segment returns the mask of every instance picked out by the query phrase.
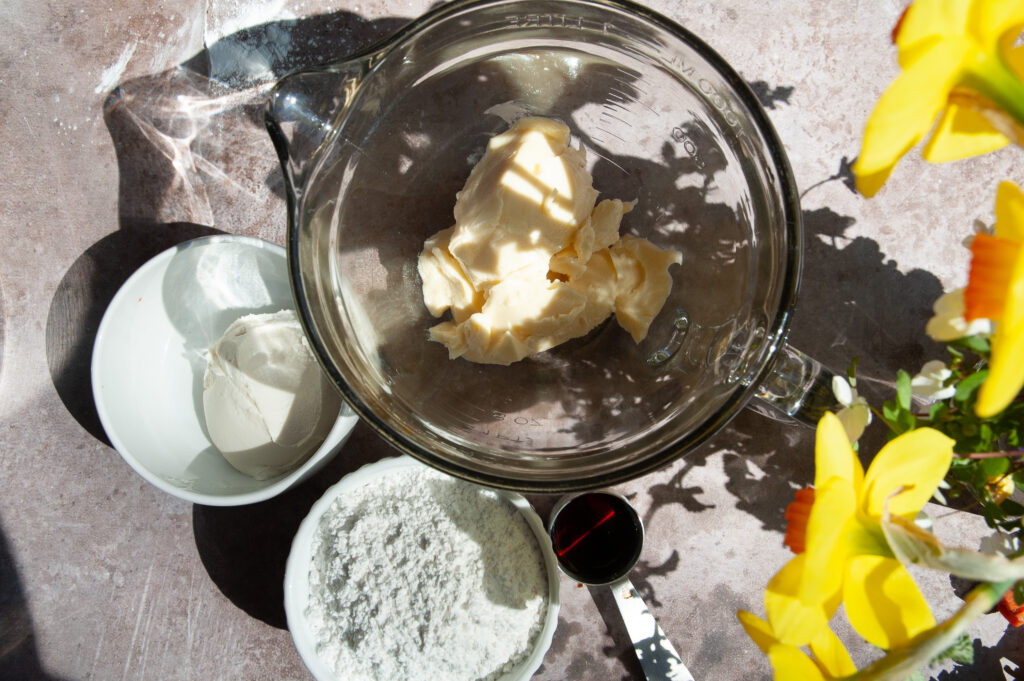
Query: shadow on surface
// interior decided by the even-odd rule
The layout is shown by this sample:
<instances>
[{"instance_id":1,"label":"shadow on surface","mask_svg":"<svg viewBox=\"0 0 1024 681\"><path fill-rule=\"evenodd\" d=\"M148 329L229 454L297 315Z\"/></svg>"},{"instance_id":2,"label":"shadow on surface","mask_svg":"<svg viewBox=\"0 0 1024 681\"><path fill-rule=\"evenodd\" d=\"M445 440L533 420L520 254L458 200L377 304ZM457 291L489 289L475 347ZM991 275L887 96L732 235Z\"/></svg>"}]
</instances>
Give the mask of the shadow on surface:
<instances>
[{"instance_id":1,"label":"shadow on surface","mask_svg":"<svg viewBox=\"0 0 1024 681\"><path fill-rule=\"evenodd\" d=\"M901 271L873 239L851 235L856 219L825 206L804 209L805 252L802 284L789 342L841 374L858 358L858 389L874 405L893 397L896 372L902 368L913 374L929 359L946 357L941 345L931 341L923 332L934 301L943 292L939 278L924 270ZM644 517L645 524L652 523L659 509L676 504L693 513L712 508L700 500L701 487L689 483L690 473L706 464L712 455L722 454L727 489L735 498L735 507L758 519L764 528L781 534L785 529L784 513L794 490L813 482L814 431L782 422L774 422L746 409L708 443L685 458L671 478L650 487L651 506ZM1008 628L998 644L988 648L975 641L975 663L956 667L933 676L936 681L1023 678L1024 649L1018 631ZM821 184L837 182L854 192L849 157L836 160L837 172L814 183L804 191L805 202ZM876 421L861 440L862 461L867 465L886 440L885 426ZM659 605L645 578L664 566L671 573L677 568L669 565L674 555L662 566L638 565L635 581L644 598ZM774 108L780 94L792 92L792 88L753 87L766 108ZM704 645L696 659L714 654L713 645Z\"/></svg>"},{"instance_id":2,"label":"shadow on surface","mask_svg":"<svg viewBox=\"0 0 1024 681\"><path fill-rule=\"evenodd\" d=\"M362 51L408 22L405 18L366 19L349 11L252 26L226 37L172 69L121 83L106 100L102 114L119 163L118 230L90 246L65 273L50 306L46 330L46 354L52 381L68 411L95 438L108 445L92 398L90 368L93 344L103 314L121 285L144 263L167 248L198 237L227 232L272 239L284 231L283 185L277 159L263 123L264 96L276 78L295 68L333 61ZM332 483L360 465L395 453L366 427L360 424L336 458L311 480L277 499L241 508L193 507L196 543L202 560L220 590L246 612L277 627L285 627L282 588L285 562L295 530L315 500ZM17 590L17 579L7 579L9 560L0 553L1 624L7 625L6 615L25 610L21 594L8 609L8 590ZM10 654L33 655L30 629ZM5 627L0 629L4 665L9 658ZM27 674L16 678L46 678L24 665Z\"/></svg>"},{"instance_id":3,"label":"shadow on surface","mask_svg":"<svg viewBox=\"0 0 1024 681\"><path fill-rule=\"evenodd\" d=\"M328 61L362 50L407 22L401 17L370 21L351 13L340 13L255 26L228 37L169 72L124 83L108 102L104 115L120 164L119 231L94 244L68 269L51 303L46 330L46 351L51 377L65 406L86 430L105 442L89 389L89 359L99 320L117 289L135 269L162 249L195 237L217 232L215 224L235 233L261 234L260 225L247 222L249 207L280 206L281 187L274 154L263 132L257 93L273 78L292 68ZM857 355L862 376L886 381L901 367L914 370L937 350L921 339L931 303L942 290L937 279L926 272L901 273L872 240L845 236L855 220L822 208L805 211L807 241L803 288L791 335L794 344L840 372ZM336 459L311 481L274 500L240 508L193 507L196 544L204 564L221 591L246 612L275 626L285 626L281 589L285 561L295 529L316 498L340 476L392 452L367 426L360 424ZM645 522L661 507L675 503L694 513L712 508L698 499L702 489L687 482L688 473L705 464L712 452L724 450L728 490L736 496L738 507L758 518L765 527L782 531L783 499L812 478L813 432L769 421L746 410L713 440L689 456L673 479L651 488L653 502ZM754 82L751 87L768 108L787 102L793 87ZM614 649L604 650L639 677L639 667L620 622ZM602 612L617 616L607 589L594 596ZM9 559L0 553L1 593L7 598ZM674 567L645 565L646 577ZM32 647L30 630L16 650ZM188 108L166 108L173 102L187 102ZM764 476L752 475L748 462L760 469ZM234 123L239 132L221 135ZM641 593L654 599L648 583ZM267 172L251 172L254 164Z\"/></svg>"},{"instance_id":4,"label":"shadow on surface","mask_svg":"<svg viewBox=\"0 0 1024 681\"><path fill-rule=\"evenodd\" d=\"M933 681L975 681L981 679L1016 681L1024 680L1024 644L1019 635L1019 631L1008 625L1006 631L997 645L985 648L977 638L973 644L974 661L970 664L957 664L953 669L943 671L932 677ZM995 614L989 617L1001 617L1001 615Z\"/></svg>"},{"instance_id":5,"label":"shadow on surface","mask_svg":"<svg viewBox=\"0 0 1024 681\"><path fill-rule=\"evenodd\" d=\"M941 348L923 333L933 302L943 292L938 278L922 269L903 274L870 238L846 236L856 219L825 208L804 210L805 250L802 284L789 339L792 344L842 375L853 360L858 359L859 390L875 405L893 396L891 383L900 367L914 373L928 359L941 356ZM696 497L704 490L687 484L688 473L705 464L712 453L723 452L727 489L737 498L737 507L759 519L764 528L780 532L785 530L784 511L794 490L813 482L814 430L771 420L745 409L706 445L688 455L671 480L651 487L652 505L645 517L646 523L665 505L678 504L693 512L710 508ZM865 464L885 441L885 426L875 422L860 441ZM824 180L848 183L848 161L843 159L836 174Z\"/></svg>"},{"instance_id":6,"label":"shadow on surface","mask_svg":"<svg viewBox=\"0 0 1024 681\"><path fill-rule=\"evenodd\" d=\"M615 658L628 673L628 678L640 679L644 678L644 672L634 651L632 641L620 614L612 593L608 587L591 586L587 587L606 626L606 634L612 641L611 645L604 645L601 650L605 658ZM586 676L571 676L567 674L565 678L586 678Z\"/></svg>"},{"instance_id":7,"label":"shadow on surface","mask_svg":"<svg viewBox=\"0 0 1024 681\"><path fill-rule=\"evenodd\" d=\"M762 106L766 109L776 109L778 105L785 104L789 104L789 100L794 90L794 86L773 86L767 82L762 80L746 82Z\"/></svg>"},{"instance_id":8,"label":"shadow on surface","mask_svg":"<svg viewBox=\"0 0 1024 681\"><path fill-rule=\"evenodd\" d=\"M32 622L25 596L4 535L0 531L0 679L19 679L45 681L57 681L57 677L47 674L42 667L38 651Z\"/></svg>"},{"instance_id":9,"label":"shadow on surface","mask_svg":"<svg viewBox=\"0 0 1024 681\"><path fill-rule=\"evenodd\" d=\"M408 22L405 18L366 19L352 12L337 13L280 21L247 28L217 42L174 69L121 83L104 103L103 116L118 160L118 230L90 246L66 271L51 302L46 325L46 355L52 382L69 413L97 440L109 444L98 418L91 390L90 361L97 328L111 299L131 274L153 256L170 247L198 237L225 232L242 233L263 238L284 230L283 189L273 148L263 126L263 95L276 78L294 68L332 61L362 51Z\"/></svg>"},{"instance_id":10,"label":"shadow on surface","mask_svg":"<svg viewBox=\"0 0 1024 681\"><path fill-rule=\"evenodd\" d=\"M6 317L5 310L4 296L2 287L0 287L0 376L2 376L3 368L3 361L5 342Z\"/></svg>"},{"instance_id":11,"label":"shadow on surface","mask_svg":"<svg viewBox=\"0 0 1024 681\"><path fill-rule=\"evenodd\" d=\"M98 328L107 307L122 285L134 271L155 255L181 242L220 232L201 225L179 223L154 226L134 226L117 231L95 243L73 263L58 285L51 303L46 328L46 353L52 381L62 402L79 424L101 443L110 444L99 419L91 388L91 358Z\"/></svg>"},{"instance_id":12,"label":"shadow on surface","mask_svg":"<svg viewBox=\"0 0 1024 681\"><path fill-rule=\"evenodd\" d=\"M340 61L365 52L377 43L394 34L411 19L400 17L385 17L371 20L351 12L340 11L331 13L276 21L245 28L220 39L183 63L182 67L235 89L244 88L259 82L274 81L295 69Z\"/></svg>"},{"instance_id":13,"label":"shadow on surface","mask_svg":"<svg viewBox=\"0 0 1024 681\"><path fill-rule=\"evenodd\" d=\"M279 628L287 628L283 597L285 567L292 542L299 525L312 506L328 488L344 476L364 465L395 454L388 444L361 421L335 458L310 480L271 500L246 506L231 507L193 506L193 528L198 554L211 578L223 594L237 606L251 616Z\"/></svg>"}]
</instances>

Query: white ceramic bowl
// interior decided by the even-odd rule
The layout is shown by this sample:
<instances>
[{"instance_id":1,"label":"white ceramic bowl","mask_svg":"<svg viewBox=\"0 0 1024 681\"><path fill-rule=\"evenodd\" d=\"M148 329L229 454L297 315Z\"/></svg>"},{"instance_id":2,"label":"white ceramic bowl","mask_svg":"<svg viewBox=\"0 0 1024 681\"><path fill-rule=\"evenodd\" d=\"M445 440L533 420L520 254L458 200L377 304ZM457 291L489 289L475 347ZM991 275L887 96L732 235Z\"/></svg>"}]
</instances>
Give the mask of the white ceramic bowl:
<instances>
[{"instance_id":1,"label":"white ceramic bowl","mask_svg":"<svg viewBox=\"0 0 1024 681\"><path fill-rule=\"evenodd\" d=\"M285 475L259 481L232 468L211 442L206 430L202 401L202 384L206 363L203 354L239 316L294 308L284 248L255 238L224 235L196 239L164 251L146 263L127 280L110 303L99 326L91 363L93 391L99 418L113 446L136 472L155 486L175 496L201 505L230 506L259 502L280 494L320 469L341 447L358 419L345 404L332 430L320 448L300 466Z\"/></svg>"},{"instance_id":2,"label":"white ceramic bowl","mask_svg":"<svg viewBox=\"0 0 1024 681\"><path fill-rule=\"evenodd\" d=\"M369 464L346 476L327 490L311 509L300 525L292 545L286 566L284 590L287 622L297 649L306 666L318 681L345 681L334 674L327 663L318 656L314 636L305 616L310 594L309 575L312 562L313 543L321 518L338 497L394 473L414 468L433 470L408 456L399 456ZM527 681L539 667L551 643L557 623L559 607L559 574L555 557L542 521L526 499L517 493L501 490L493 490L518 509L535 535L544 560L548 586L548 607L543 625L528 656L518 665L501 677L498 681Z\"/></svg>"}]
</instances>

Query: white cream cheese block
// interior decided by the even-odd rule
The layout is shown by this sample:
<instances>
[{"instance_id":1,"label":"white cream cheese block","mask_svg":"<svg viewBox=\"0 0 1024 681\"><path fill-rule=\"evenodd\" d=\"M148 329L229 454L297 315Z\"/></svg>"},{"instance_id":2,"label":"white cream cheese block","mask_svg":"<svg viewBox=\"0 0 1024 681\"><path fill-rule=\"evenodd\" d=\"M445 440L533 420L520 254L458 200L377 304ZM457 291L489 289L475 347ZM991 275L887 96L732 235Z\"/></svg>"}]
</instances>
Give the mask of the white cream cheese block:
<instances>
[{"instance_id":1,"label":"white cream cheese block","mask_svg":"<svg viewBox=\"0 0 1024 681\"><path fill-rule=\"evenodd\" d=\"M232 324L208 353L204 382L203 403L207 429L213 443L234 468L257 479L267 479L285 473L307 459L323 442L338 417L342 400L313 356L294 311L285 310L275 313L243 316Z\"/></svg>"}]
</instances>

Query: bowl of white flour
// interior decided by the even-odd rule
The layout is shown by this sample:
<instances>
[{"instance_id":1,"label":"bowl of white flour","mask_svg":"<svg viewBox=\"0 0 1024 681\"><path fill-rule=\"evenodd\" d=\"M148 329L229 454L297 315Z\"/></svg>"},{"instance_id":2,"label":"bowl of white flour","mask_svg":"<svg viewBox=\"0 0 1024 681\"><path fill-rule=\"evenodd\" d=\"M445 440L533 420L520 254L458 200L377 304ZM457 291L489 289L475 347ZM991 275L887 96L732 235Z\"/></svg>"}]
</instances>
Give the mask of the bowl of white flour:
<instances>
[{"instance_id":1,"label":"bowl of white flour","mask_svg":"<svg viewBox=\"0 0 1024 681\"><path fill-rule=\"evenodd\" d=\"M559 606L557 566L542 521L521 495L471 484L425 466L409 457L396 457L367 465L333 485L314 505L296 533L285 571L285 607L289 628L302 659L318 681L515 681L528 679L540 665L553 637Z\"/></svg>"}]
</instances>

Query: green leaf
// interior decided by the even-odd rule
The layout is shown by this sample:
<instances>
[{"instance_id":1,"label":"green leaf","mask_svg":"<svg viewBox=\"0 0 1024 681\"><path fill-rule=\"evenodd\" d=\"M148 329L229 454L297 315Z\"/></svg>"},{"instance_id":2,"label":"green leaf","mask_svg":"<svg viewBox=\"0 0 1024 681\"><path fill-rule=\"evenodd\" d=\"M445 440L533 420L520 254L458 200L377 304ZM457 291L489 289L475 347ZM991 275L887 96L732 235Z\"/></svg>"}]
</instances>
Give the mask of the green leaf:
<instances>
[{"instance_id":1,"label":"green leaf","mask_svg":"<svg viewBox=\"0 0 1024 681\"><path fill-rule=\"evenodd\" d=\"M953 479L967 483L971 483L974 477L974 468L968 465L959 465L951 468L949 474ZM955 464L960 460L954 460Z\"/></svg>"},{"instance_id":2,"label":"green leaf","mask_svg":"<svg viewBox=\"0 0 1024 681\"><path fill-rule=\"evenodd\" d=\"M961 403L971 398L976 391L988 376L988 370L982 370L968 376L961 381L957 386L954 398L956 402Z\"/></svg>"},{"instance_id":3,"label":"green leaf","mask_svg":"<svg viewBox=\"0 0 1024 681\"><path fill-rule=\"evenodd\" d=\"M983 465L979 461L974 461L973 465L970 469L973 474L971 481L971 484L977 489L982 491L988 483L988 476Z\"/></svg>"},{"instance_id":4,"label":"green leaf","mask_svg":"<svg viewBox=\"0 0 1024 681\"><path fill-rule=\"evenodd\" d=\"M949 413L949 407L947 403L943 401L944 402L937 402L932 405L929 411L929 416L928 418L929 422L933 424L945 418Z\"/></svg>"},{"instance_id":5,"label":"green leaf","mask_svg":"<svg viewBox=\"0 0 1024 681\"><path fill-rule=\"evenodd\" d=\"M909 411L911 407L912 390L911 383L911 377L905 370L899 369L897 376L897 404L904 410Z\"/></svg>"},{"instance_id":6,"label":"green leaf","mask_svg":"<svg viewBox=\"0 0 1024 681\"><path fill-rule=\"evenodd\" d=\"M988 339L980 336L969 336L958 340L958 344L980 356L987 356L990 351L990 344Z\"/></svg>"},{"instance_id":7,"label":"green leaf","mask_svg":"<svg viewBox=\"0 0 1024 681\"><path fill-rule=\"evenodd\" d=\"M993 429L989 423L982 422L979 427L979 437L983 445L981 449L987 451L993 448L992 445L995 439Z\"/></svg>"},{"instance_id":8,"label":"green leaf","mask_svg":"<svg viewBox=\"0 0 1024 681\"><path fill-rule=\"evenodd\" d=\"M1024 505L1009 499L1002 501L1001 507L1005 513L1010 516L1024 516Z\"/></svg>"},{"instance_id":9,"label":"green leaf","mask_svg":"<svg viewBox=\"0 0 1024 681\"><path fill-rule=\"evenodd\" d=\"M904 432L912 430L918 426L918 420L912 412L908 411L904 411L901 415L901 421L904 426Z\"/></svg>"},{"instance_id":10,"label":"green leaf","mask_svg":"<svg viewBox=\"0 0 1024 681\"><path fill-rule=\"evenodd\" d=\"M901 434L912 428L914 420L913 414L903 409L893 402L886 401L882 407L882 415L883 419L896 435ZM907 426L907 415L912 423L909 429Z\"/></svg>"},{"instance_id":11,"label":"green leaf","mask_svg":"<svg viewBox=\"0 0 1024 681\"><path fill-rule=\"evenodd\" d=\"M974 639L965 631L948 649L944 651L932 661L932 665L948 660L964 665L973 664L974 660Z\"/></svg>"},{"instance_id":12,"label":"green leaf","mask_svg":"<svg viewBox=\"0 0 1024 681\"><path fill-rule=\"evenodd\" d=\"M851 385L851 387L855 387L856 383L856 370L859 363L859 358L855 358L851 362L850 366L847 369L847 378Z\"/></svg>"},{"instance_id":13,"label":"green leaf","mask_svg":"<svg viewBox=\"0 0 1024 681\"><path fill-rule=\"evenodd\" d=\"M983 503L983 515L989 527L995 528L999 525L999 521L1003 519L1005 516L1000 507L991 503Z\"/></svg>"},{"instance_id":14,"label":"green leaf","mask_svg":"<svg viewBox=\"0 0 1024 681\"><path fill-rule=\"evenodd\" d=\"M986 482L991 478L1004 475L1010 471L1010 460L1005 457L997 457L995 458L981 459L978 464L985 476Z\"/></svg>"}]
</instances>

